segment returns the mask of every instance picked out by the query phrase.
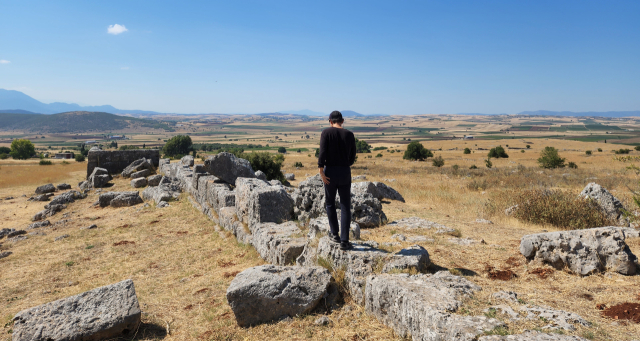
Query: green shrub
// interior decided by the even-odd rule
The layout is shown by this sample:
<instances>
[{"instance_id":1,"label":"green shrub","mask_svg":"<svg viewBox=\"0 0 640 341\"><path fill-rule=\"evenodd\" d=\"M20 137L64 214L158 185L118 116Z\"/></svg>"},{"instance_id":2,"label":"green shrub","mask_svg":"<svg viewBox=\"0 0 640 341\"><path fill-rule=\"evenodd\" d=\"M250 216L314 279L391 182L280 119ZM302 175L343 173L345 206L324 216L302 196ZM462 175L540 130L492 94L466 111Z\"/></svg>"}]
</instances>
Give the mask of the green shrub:
<instances>
[{"instance_id":1,"label":"green shrub","mask_svg":"<svg viewBox=\"0 0 640 341\"><path fill-rule=\"evenodd\" d=\"M356 144L356 152L359 153L370 153L371 151L371 147L366 141L360 140L356 138L355 140Z\"/></svg>"},{"instance_id":2,"label":"green shrub","mask_svg":"<svg viewBox=\"0 0 640 341\"><path fill-rule=\"evenodd\" d=\"M470 148L464 148L464 149L463 153L466 154L471 154L471 152Z\"/></svg>"},{"instance_id":3,"label":"green shrub","mask_svg":"<svg viewBox=\"0 0 640 341\"><path fill-rule=\"evenodd\" d=\"M433 153L428 149L424 148L424 147L419 141L414 141L409 144L404 154L403 159L414 160L418 160L423 161L429 157L433 157Z\"/></svg>"},{"instance_id":4,"label":"green shrub","mask_svg":"<svg viewBox=\"0 0 640 341\"><path fill-rule=\"evenodd\" d=\"M389 148L382 146L378 147L373 148L373 151L383 150L387 150Z\"/></svg>"},{"instance_id":5,"label":"green shrub","mask_svg":"<svg viewBox=\"0 0 640 341\"><path fill-rule=\"evenodd\" d=\"M300 168L304 167L302 163L298 161L299 162L295 162L294 165L294 167L298 167Z\"/></svg>"},{"instance_id":6,"label":"green shrub","mask_svg":"<svg viewBox=\"0 0 640 341\"><path fill-rule=\"evenodd\" d=\"M640 144L639 146L635 146L634 148L636 151L640 151Z\"/></svg>"},{"instance_id":7,"label":"green shrub","mask_svg":"<svg viewBox=\"0 0 640 341\"><path fill-rule=\"evenodd\" d=\"M522 150L519 152L524 153L525 153L525 150Z\"/></svg>"},{"instance_id":8,"label":"green shrub","mask_svg":"<svg viewBox=\"0 0 640 341\"><path fill-rule=\"evenodd\" d=\"M0 160L3 160L8 158L9 156L9 154L5 153L0 153Z\"/></svg>"},{"instance_id":9,"label":"green shrub","mask_svg":"<svg viewBox=\"0 0 640 341\"><path fill-rule=\"evenodd\" d=\"M120 150L134 150L141 149L138 146L128 145L123 145L118 148Z\"/></svg>"},{"instance_id":10,"label":"green shrub","mask_svg":"<svg viewBox=\"0 0 640 341\"><path fill-rule=\"evenodd\" d=\"M491 158L508 158L508 154L507 154L502 146L498 146L491 149L490 150L488 154L488 157Z\"/></svg>"},{"instance_id":11,"label":"green shrub","mask_svg":"<svg viewBox=\"0 0 640 341\"><path fill-rule=\"evenodd\" d=\"M526 145L526 148L529 149L530 149L530 145Z\"/></svg>"},{"instance_id":12,"label":"green shrub","mask_svg":"<svg viewBox=\"0 0 640 341\"><path fill-rule=\"evenodd\" d=\"M319 149L316 149L315 152L315 157L318 157L319 155Z\"/></svg>"},{"instance_id":13,"label":"green shrub","mask_svg":"<svg viewBox=\"0 0 640 341\"><path fill-rule=\"evenodd\" d=\"M284 156L281 154L274 155L270 153L266 152L257 152L253 151L255 152L242 154L240 157L245 159L249 161L254 171L260 171L264 172L268 180L277 180L284 182L285 180L284 175L281 170L284 160Z\"/></svg>"},{"instance_id":14,"label":"green shrub","mask_svg":"<svg viewBox=\"0 0 640 341\"><path fill-rule=\"evenodd\" d=\"M592 151L590 150L586 150L585 153L587 155L592 155Z\"/></svg>"},{"instance_id":15,"label":"green shrub","mask_svg":"<svg viewBox=\"0 0 640 341\"><path fill-rule=\"evenodd\" d=\"M609 226L613 224L600 209L595 201L578 197L575 193L565 192L558 190L549 190L535 189L533 190L526 190L516 193L512 198L513 202L518 204L518 208L514 210L513 215L517 219L531 223L552 225L559 228L566 229L582 229L603 226Z\"/></svg>"},{"instance_id":16,"label":"green shrub","mask_svg":"<svg viewBox=\"0 0 640 341\"><path fill-rule=\"evenodd\" d=\"M35 154L35 148L32 142L26 139L14 139L11 144L10 155L15 159L19 159L24 160L28 159Z\"/></svg>"},{"instance_id":17,"label":"green shrub","mask_svg":"<svg viewBox=\"0 0 640 341\"><path fill-rule=\"evenodd\" d=\"M602 148L598 148L597 150L598 152L602 152Z\"/></svg>"},{"instance_id":18,"label":"green shrub","mask_svg":"<svg viewBox=\"0 0 640 341\"><path fill-rule=\"evenodd\" d=\"M39 162L39 165L51 165L53 164L52 161L43 159L42 158Z\"/></svg>"},{"instance_id":19,"label":"green shrub","mask_svg":"<svg viewBox=\"0 0 640 341\"><path fill-rule=\"evenodd\" d=\"M470 169L475 169L479 168L475 165L473 165L468 168Z\"/></svg>"},{"instance_id":20,"label":"green shrub","mask_svg":"<svg viewBox=\"0 0 640 341\"><path fill-rule=\"evenodd\" d=\"M490 162L490 158L488 158L485 160L485 164L487 168L492 168L493 165L491 161Z\"/></svg>"},{"instance_id":21,"label":"green shrub","mask_svg":"<svg viewBox=\"0 0 640 341\"><path fill-rule=\"evenodd\" d=\"M578 168L577 164L573 162L569 162L568 165L569 168L576 169Z\"/></svg>"},{"instance_id":22,"label":"green shrub","mask_svg":"<svg viewBox=\"0 0 640 341\"><path fill-rule=\"evenodd\" d=\"M443 160L442 156L438 155L439 156L434 157L432 161L432 165L439 168L440 167L442 167L445 163L444 158Z\"/></svg>"},{"instance_id":23,"label":"green shrub","mask_svg":"<svg viewBox=\"0 0 640 341\"><path fill-rule=\"evenodd\" d=\"M287 152L286 148L284 147L279 147L277 151L278 153L282 153L283 154Z\"/></svg>"},{"instance_id":24,"label":"green shrub","mask_svg":"<svg viewBox=\"0 0 640 341\"><path fill-rule=\"evenodd\" d=\"M558 153L558 150L553 147L547 146L541 152L540 157L537 161L540 167L548 169L557 168L561 168L565 167L565 158L561 158Z\"/></svg>"},{"instance_id":25,"label":"green shrub","mask_svg":"<svg viewBox=\"0 0 640 341\"><path fill-rule=\"evenodd\" d=\"M173 137L167 141L163 148L163 153L168 156L172 157L176 157L178 155L188 155L192 148L193 143L190 137L186 135L178 135Z\"/></svg>"},{"instance_id":26,"label":"green shrub","mask_svg":"<svg viewBox=\"0 0 640 341\"><path fill-rule=\"evenodd\" d=\"M455 172L456 171L459 169L459 165L455 164L452 166L452 168Z\"/></svg>"},{"instance_id":27,"label":"green shrub","mask_svg":"<svg viewBox=\"0 0 640 341\"><path fill-rule=\"evenodd\" d=\"M85 156L81 154L76 154L75 157L75 161L80 162L86 161L85 160Z\"/></svg>"},{"instance_id":28,"label":"green shrub","mask_svg":"<svg viewBox=\"0 0 640 341\"><path fill-rule=\"evenodd\" d=\"M0 154L10 154L11 150L9 147L0 147Z\"/></svg>"},{"instance_id":29,"label":"green shrub","mask_svg":"<svg viewBox=\"0 0 640 341\"><path fill-rule=\"evenodd\" d=\"M630 149L622 148L618 150L614 150L614 153L617 154L629 154L630 150L631 151Z\"/></svg>"},{"instance_id":30,"label":"green shrub","mask_svg":"<svg viewBox=\"0 0 640 341\"><path fill-rule=\"evenodd\" d=\"M377 158L382 157L384 156L380 153L379 152L378 154L374 156Z\"/></svg>"}]
</instances>

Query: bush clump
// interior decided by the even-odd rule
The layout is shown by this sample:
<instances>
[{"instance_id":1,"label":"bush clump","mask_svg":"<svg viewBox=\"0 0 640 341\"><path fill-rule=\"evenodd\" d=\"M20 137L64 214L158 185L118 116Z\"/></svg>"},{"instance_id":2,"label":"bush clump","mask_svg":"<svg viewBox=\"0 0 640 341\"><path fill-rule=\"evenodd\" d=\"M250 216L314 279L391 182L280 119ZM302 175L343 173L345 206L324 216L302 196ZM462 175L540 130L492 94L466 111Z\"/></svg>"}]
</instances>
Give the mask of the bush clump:
<instances>
[{"instance_id":1,"label":"bush clump","mask_svg":"<svg viewBox=\"0 0 640 341\"><path fill-rule=\"evenodd\" d=\"M463 154L471 154L471 152L470 148L464 148Z\"/></svg>"},{"instance_id":2,"label":"bush clump","mask_svg":"<svg viewBox=\"0 0 640 341\"><path fill-rule=\"evenodd\" d=\"M279 147L277 151L278 153L282 153L283 154L287 152L286 148L284 147Z\"/></svg>"},{"instance_id":3,"label":"bush clump","mask_svg":"<svg viewBox=\"0 0 640 341\"><path fill-rule=\"evenodd\" d=\"M86 161L85 160L85 156L81 154L76 154L75 157L75 161L80 162Z\"/></svg>"},{"instance_id":4,"label":"bush clump","mask_svg":"<svg viewBox=\"0 0 640 341\"><path fill-rule=\"evenodd\" d=\"M585 153L587 155L592 155L592 151L590 150L586 150Z\"/></svg>"},{"instance_id":5,"label":"bush clump","mask_svg":"<svg viewBox=\"0 0 640 341\"><path fill-rule=\"evenodd\" d=\"M298 161L294 163L294 167L298 167L300 168L304 167L302 163Z\"/></svg>"},{"instance_id":6,"label":"bush clump","mask_svg":"<svg viewBox=\"0 0 640 341\"><path fill-rule=\"evenodd\" d=\"M184 156L189 154L192 148L193 144L191 138L187 135L178 135L173 137L167 141L163 148L163 153L170 157L175 157L180 155Z\"/></svg>"},{"instance_id":7,"label":"bush clump","mask_svg":"<svg viewBox=\"0 0 640 341\"><path fill-rule=\"evenodd\" d=\"M569 162L568 165L569 168L576 169L578 168L577 164L573 162Z\"/></svg>"},{"instance_id":8,"label":"bush clump","mask_svg":"<svg viewBox=\"0 0 640 341\"><path fill-rule=\"evenodd\" d=\"M42 158L39 162L39 165L51 165L53 164L52 161L43 159Z\"/></svg>"},{"instance_id":9,"label":"bush clump","mask_svg":"<svg viewBox=\"0 0 640 341\"><path fill-rule=\"evenodd\" d=\"M540 157L537 161L540 167L548 169L561 168L565 167L565 158L561 158L558 153L557 149L553 147L547 146L541 152Z\"/></svg>"},{"instance_id":10,"label":"bush clump","mask_svg":"<svg viewBox=\"0 0 640 341\"><path fill-rule=\"evenodd\" d=\"M403 159L412 160L416 160L423 161L429 157L433 157L433 153L428 149L424 148L424 147L421 143L417 141L413 141L408 145L403 157Z\"/></svg>"},{"instance_id":11,"label":"bush clump","mask_svg":"<svg viewBox=\"0 0 640 341\"><path fill-rule=\"evenodd\" d=\"M12 141L10 151L10 155L15 159L25 160L28 159L35 154L35 148L33 144L30 140L24 139L16 139Z\"/></svg>"},{"instance_id":12,"label":"bush clump","mask_svg":"<svg viewBox=\"0 0 640 341\"><path fill-rule=\"evenodd\" d=\"M507 158L509 157L502 146L496 146L498 147L491 148L488 154L488 157L491 158Z\"/></svg>"},{"instance_id":13,"label":"bush clump","mask_svg":"<svg viewBox=\"0 0 640 341\"><path fill-rule=\"evenodd\" d=\"M444 166L445 162L442 156L438 155L439 156L434 157L432 161L432 165L436 167L440 167Z\"/></svg>"},{"instance_id":14,"label":"bush clump","mask_svg":"<svg viewBox=\"0 0 640 341\"><path fill-rule=\"evenodd\" d=\"M536 189L522 191L518 193L512 198L518 205L517 209L513 212L513 216L520 220L536 224L545 224L564 229L583 229L602 226L608 226L613 225L593 200L585 199L579 197L573 193L566 192L559 190L549 190Z\"/></svg>"},{"instance_id":15,"label":"bush clump","mask_svg":"<svg viewBox=\"0 0 640 341\"><path fill-rule=\"evenodd\" d=\"M614 150L614 153L617 154L629 154L631 150L630 149L622 148L618 150Z\"/></svg>"},{"instance_id":16,"label":"bush clump","mask_svg":"<svg viewBox=\"0 0 640 341\"><path fill-rule=\"evenodd\" d=\"M284 156L281 154L272 155L271 153L265 152L254 152L250 153L245 153L238 156L249 161L254 171L262 171L266 176L268 180L278 180L282 182L286 180L281 170L282 166L284 162Z\"/></svg>"},{"instance_id":17,"label":"bush clump","mask_svg":"<svg viewBox=\"0 0 640 341\"><path fill-rule=\"evenodd\" d=\"M359 153L370 153L371 151L371 145L369 145L366 141L360 140L356 138L355 140L356 144L356 152Z\"/></svg>"}]
</instances>

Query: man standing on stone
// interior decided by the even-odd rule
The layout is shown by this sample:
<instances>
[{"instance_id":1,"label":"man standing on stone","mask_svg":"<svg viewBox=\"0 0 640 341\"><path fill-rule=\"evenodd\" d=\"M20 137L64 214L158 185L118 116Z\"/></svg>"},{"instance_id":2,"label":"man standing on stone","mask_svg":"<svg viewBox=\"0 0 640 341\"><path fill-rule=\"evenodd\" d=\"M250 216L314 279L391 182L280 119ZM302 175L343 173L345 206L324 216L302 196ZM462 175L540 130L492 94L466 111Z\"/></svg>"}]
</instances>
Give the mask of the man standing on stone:
<instances>
[{"instance_id":1,"label":"man standing on stone","mask_svg":"<svg viewBox=\"0 0 640 341\"><path fill-rule=\"evenodd\" d=\"M343 128L344 120L340 111L333 111L329 116L330 127L323 130L321 135L318 161L319 173L324 183L326 207L330 228L330 236L333 242L340 243L341 250L347 250L352 247L349 241L349 231L351 219L350 203L351 173L350 166L355 162L356 154L356 147L354 134L350 131ZM336 192L340 195L341 220L339 229L336 209Z\"/></svg>"}]
</instances>

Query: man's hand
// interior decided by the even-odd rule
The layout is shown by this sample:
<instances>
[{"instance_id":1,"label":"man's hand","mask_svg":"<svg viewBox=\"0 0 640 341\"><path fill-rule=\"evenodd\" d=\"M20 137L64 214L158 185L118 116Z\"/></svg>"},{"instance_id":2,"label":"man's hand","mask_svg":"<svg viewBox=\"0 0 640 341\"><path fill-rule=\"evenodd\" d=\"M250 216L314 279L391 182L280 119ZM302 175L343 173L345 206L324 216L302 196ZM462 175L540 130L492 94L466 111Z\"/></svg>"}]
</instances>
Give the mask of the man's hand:
<instances>
[{"instance_id":1,"label":"man's hand","mask_svg":"<svg viewBox=\"0 0 640 341\"><path fill-rule=\"evenodd\" d=\"M329 180L331 179L327 177L326 176L323 168L319 168L319 173L321 177L324 184L328 185L330 184Z\"/></svg>"}]
</instances>

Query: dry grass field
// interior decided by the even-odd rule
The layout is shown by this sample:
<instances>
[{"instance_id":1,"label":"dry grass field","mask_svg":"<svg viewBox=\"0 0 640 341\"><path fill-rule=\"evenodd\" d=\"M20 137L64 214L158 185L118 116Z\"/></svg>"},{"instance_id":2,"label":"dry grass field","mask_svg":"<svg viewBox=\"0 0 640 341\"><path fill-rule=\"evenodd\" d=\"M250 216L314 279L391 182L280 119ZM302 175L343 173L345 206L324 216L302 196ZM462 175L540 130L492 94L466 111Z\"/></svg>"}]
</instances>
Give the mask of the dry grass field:
<instances>
[{"instance_id":1,"label":"dry grass field","mask_svg":"<svg viewBox=\"0 0 640 341\"><path fill-rule=\"evenodd\" d=\"M552 226L529 224L503 214L514 193L531 188L559 189L577 195L588 182L596 182L608 189L633 211L634 206L630 189L640 189L639 176L627 167L640 161L617 161L611 150L626 147L609 143L537 138L454 140L425 139L423 145L446 160L442 168L432 166L431 161L413 162L401 159L408 142L400 135L383 138L356 132L357 137L366 139L375 147L385 146L390 149L359 155L351 175L365 175L369 181L382 181L398 190L407 202L382 202L389 221L415 215L456 229L455 236L483 241L466 247L449 242L453 235L438 235L430 231L401 230L388 226L363 231L362 239L385 243L398 242L390 237L398 232L407 236L422 234L433 241L417 242L429 251L433 264L431 271L443 269L462 275L484 288L479 294L465 302L463 312L481 315L493 303L490 294L499 290L516 291L524 302L575 312L593 324L568 333L594 340L634 340L640 335L640 324L604 318L595 305L640 301L640 275L626 276L615 274L594 275L582 278L570 273L527 263L519 251L520 238L525 234L558 230ZM47 235L28 235L29 239L15 243L0 239L1 249L13 252L11 256L0 260L2 300L0 304L0 340L10 340L10 318L20 310L129 278L134 280L143 313L143 323L134 339L142 340L397 340L393 331L365 313L363 308L350 303L328 315L333 323L329 328L313 325L317 316L312 315L246 329L237 327L231 311L225 300L226 289L237 272L264 263L253 249L222 233L184 197L165 209L137 206L129 208L92 208L97 196L93 190L88 198L71 204L68 208L50 219L54 226L40 231ZM86 163L71 163L67 165L40 166L30 161L2 160L0 164L0 198L15 197L0 201L0 228L25 228L44 204L26 201L38 184L66 182L75 186L84 176ZM317 173L316 160L311 149L307 152L287 152L283 171L297 175L293 185ZM577 164L577 169L542 170L535 161L545 146L557 147L562 157ZM496 317L505 320L511 333L545 326L544 321L522 320L514 324L498 313ZM492 159L493 168L487 169L484 163L489 148L502 144L510 157L506 159ZM490 268L513 271L515 277L507 281L490 279ZM443 121L438 124L450 131L480 129ZM113 190L130 190L129 182L115 178ZM269 136L264 132L257 132L242 139L263 139L259 143L267 143ZM318 140L290 143L297 148L314 148ZM640 239L627 240L633 253L640 256ZM489 121L482 129L504 129L501 124ZM194 140L204 142L225 141L195 136ZM490 219L494 224L476 223L477 218ZM401 243L387 248L396 250L411 244ZM97 223L97 230L79 229ZM70 236L58 242L53 239L65 234ZM472 154L462 154L465 147L472 149ZM297 169L292 166L299 161L304 167ZM590 157L585 154L586 149L595 151ZM629 155L636 158L640 152L633 151ZM414 124L429 126L426 120ZM287 134L301 135L297 129Z\"/></svg>"}]
</instances>

